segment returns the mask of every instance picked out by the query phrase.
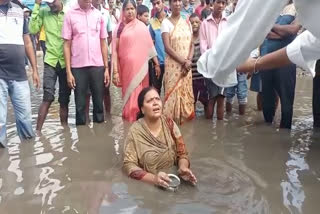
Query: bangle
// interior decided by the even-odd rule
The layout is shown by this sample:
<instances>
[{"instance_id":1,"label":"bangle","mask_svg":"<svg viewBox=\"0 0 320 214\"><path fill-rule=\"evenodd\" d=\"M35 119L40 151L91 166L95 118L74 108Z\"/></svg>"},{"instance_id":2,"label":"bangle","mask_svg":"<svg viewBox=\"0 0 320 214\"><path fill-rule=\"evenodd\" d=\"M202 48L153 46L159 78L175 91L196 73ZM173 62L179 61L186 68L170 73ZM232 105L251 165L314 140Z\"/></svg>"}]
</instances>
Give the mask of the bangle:
<instances>
[{"instance_id":1,"label":"bangle","mask_svg":"<svg viewBox=\"0 0 320 214\"><path fill-rule=\"evenodd\" d=\"M255 61L254 65L254 69L253 73L255 74L259 72L259 70L256 70L256 66L260 59L261 59L260 55Z\"/></svg>"}]
</instances>

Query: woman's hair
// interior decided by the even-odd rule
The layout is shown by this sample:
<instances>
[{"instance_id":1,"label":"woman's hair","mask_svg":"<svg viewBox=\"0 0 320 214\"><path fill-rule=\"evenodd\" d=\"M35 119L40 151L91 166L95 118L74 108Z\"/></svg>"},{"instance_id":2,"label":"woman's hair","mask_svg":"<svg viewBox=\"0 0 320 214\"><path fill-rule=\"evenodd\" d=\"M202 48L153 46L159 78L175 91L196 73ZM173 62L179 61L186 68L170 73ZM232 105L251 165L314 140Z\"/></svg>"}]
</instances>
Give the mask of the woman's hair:
<instances>
[{"instance_id":1,"label":"woman's hair","mask_svg":"<svg viewBox=\"0 0 320 214\"><path fill-rule=\"evenodd\" d=\"M141 108L142 109L145 97L145 96L148 92L152 90L157 90L153 87L148 87L144 88L139 94L138 97L138 105L139 111L137 115L137 120L144 117L144 113L143 115Z\"/></svg>"},{"instance_id":2,"label":"woman's hair","mask_svg":"<svg viewBox=\"0 0 320 214\"><path fill-rule=\"evenodd\" d=\"M137 8L135 0L124 0L122 8L123 12L128 4L129 3L131 3L135 9Z\"/></svg>"}]
</instances>

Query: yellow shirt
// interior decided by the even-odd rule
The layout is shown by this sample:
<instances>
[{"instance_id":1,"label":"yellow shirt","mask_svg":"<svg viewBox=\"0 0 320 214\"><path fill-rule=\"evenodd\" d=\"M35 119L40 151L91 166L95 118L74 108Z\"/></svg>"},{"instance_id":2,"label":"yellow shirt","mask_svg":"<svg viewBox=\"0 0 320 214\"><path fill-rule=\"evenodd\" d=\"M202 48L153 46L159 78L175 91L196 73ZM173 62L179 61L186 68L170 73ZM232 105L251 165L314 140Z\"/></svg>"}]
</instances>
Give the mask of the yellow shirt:
<instances>
[{"instance_id":1,"label":"yellow shirt","mask_svg":"<svg viewBox=\"0 0 320 214\"><path fill-rule=\"evenodd\" d=\"M45 33L44 26L42 26L40 31L39 40L42 41L46 41L46 37Z\"/></svg>"}]
</instances>

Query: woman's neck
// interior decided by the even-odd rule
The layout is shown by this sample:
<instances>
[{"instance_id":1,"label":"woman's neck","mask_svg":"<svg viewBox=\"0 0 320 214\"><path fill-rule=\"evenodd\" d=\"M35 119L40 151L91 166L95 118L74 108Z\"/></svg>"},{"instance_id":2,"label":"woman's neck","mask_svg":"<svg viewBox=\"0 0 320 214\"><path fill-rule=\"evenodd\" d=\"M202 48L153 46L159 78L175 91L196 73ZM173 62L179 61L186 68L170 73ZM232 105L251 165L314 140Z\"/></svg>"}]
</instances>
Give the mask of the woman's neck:
<instances>
[{"instance_id":1,"label":"woman's neck","mask_svg":"<svg viewBox=\"0 0 320 214\"><path fill-rule=\"evenodd\" d=\"M161 120L160 118L156 119L149 119L145 117L144 116L144 120L147 126L152 133L158 131L161 126Z\"/></svg>"},{"instance_id":2,"label":"woman's neck","mask_svg":"<svg viewBox=\"0 0 320 214\"><path fill-rule=\"evenodd\" d=\"M136 19L129 20L125 19L124 22L126 24L127 24L133 21L134 20Z\"/></svg>"},{"instance_id":3,"label":"woman's neck","mask_svg":"<svg viewBox=\"0 0 320 214\"><path fill-rule=\"evenodd\" d=\"M172 13L171 17L172 19L176 19L180 18L180 12L176 14L174 13Z\"/></svg>"}]
</instances>

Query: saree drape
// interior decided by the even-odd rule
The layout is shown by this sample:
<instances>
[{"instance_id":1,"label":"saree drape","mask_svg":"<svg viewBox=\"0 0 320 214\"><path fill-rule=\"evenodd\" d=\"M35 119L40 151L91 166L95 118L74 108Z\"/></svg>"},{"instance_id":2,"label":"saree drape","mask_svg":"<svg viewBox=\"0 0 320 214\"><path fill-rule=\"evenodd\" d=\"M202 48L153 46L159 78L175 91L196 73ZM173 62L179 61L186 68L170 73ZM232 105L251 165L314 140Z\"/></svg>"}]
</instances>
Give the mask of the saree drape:
<instances>
[{"instance_id":1,"label":"saree drape","mask_svg":"<svg viewBox=\"0 0 320 214\"><path fill-rule=\"evenodd\" d=\"M180 125L187 121L192 119L195 117L194 106L194 98L192 86L192 72L188 72L186 76L182 77L182 65L176 61L171 57L167 54L165 62L164 87L165 89L164 114L168 117L173 119L176 123ZM191 43L192 39L192 31L191 27L188 22L184 18L180 18L174 28L169 34L169 39L170 45L176 53L185 58L188 58Z\"/></svg>"},{"instance_id":2,"label":"saree drape","mask_svg":"<svg viewBox=\"0 0 320 214\"><path fill-rule=\"evenodd\" d=\"M148 60L158 55L157 54L152 39L147 27L139 20L135 19L124 26L120 33L118 32L120 24L115 30L115 42L113 46L113 60L112 65L113 71L113 75L119 75L120 83L118 86L122 88L123 107L122 114L123 118L131 122L136 120L136 117L139 110L137 100L137 98L142 89L149 86L148 69Z\"/></svg>"},{"instance_id":3,"label":"saree drape","mask_svg":"<svg viewBox=\"0 0 320 214\"><path fill-rule=\"evenodd\" d=\"M165 171L169 169L178 162L179 159L185 159L189 160L187 151L179 129L172 119L167 118L163 116L161 120L162 129L161 133L161 137L154 137L149 130L143 119L140 119L133 124L130 129L125 142L124 151L124 158L123 169L126 174L130 176L134 172L143 170L144 171L156 174L160 171Z\"/></svg>"}]
</instances>

